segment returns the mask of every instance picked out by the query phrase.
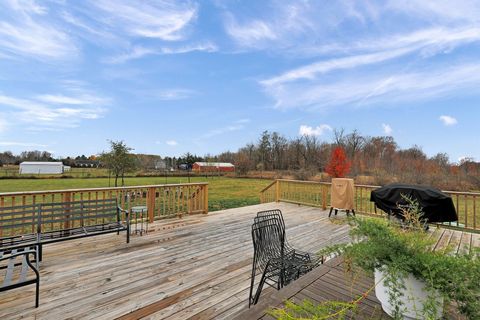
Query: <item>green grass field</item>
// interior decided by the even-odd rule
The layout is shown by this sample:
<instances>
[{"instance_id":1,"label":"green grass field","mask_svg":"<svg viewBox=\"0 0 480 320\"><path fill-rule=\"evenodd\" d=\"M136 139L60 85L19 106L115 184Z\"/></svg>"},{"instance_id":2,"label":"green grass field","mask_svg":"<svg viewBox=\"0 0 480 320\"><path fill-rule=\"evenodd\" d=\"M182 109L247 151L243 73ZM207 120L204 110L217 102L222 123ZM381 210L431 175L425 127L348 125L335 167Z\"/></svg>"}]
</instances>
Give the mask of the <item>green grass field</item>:
<instances>
[{"instance_id":1,"label":"green grass field","mask_svg":"<svg viewBox=\"0 0 480 320\"><path fill-rule=\"evenodd\" d=\"M249 179L213 177L207 179L203 177L191 177L190 182L209 182L209 211L213 211L250 205L259 203L259 192L271 182L270 180L256 179ZM107 178L101 178L61 179L56 178L52 179L4 179L0 180L0 192L36 191L47 190L79 189L86 188L106 187L113 186L114 181ZM124 180L127 186L181 183L188 183L188 177L156 177L129 177Z\"/></svg>"}]
</instances>

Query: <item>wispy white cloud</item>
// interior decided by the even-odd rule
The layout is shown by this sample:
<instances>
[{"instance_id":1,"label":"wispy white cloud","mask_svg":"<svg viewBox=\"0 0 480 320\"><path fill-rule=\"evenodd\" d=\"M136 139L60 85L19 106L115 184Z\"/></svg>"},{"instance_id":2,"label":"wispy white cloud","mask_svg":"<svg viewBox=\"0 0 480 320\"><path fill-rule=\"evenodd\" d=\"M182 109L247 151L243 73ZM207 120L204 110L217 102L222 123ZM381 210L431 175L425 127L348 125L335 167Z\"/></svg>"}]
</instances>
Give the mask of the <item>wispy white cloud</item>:
<instances>
[{"instance_id":1,"label":"wispy white cloud","mask_svg":"<svg viewBox=\"0 0 480 320\"><path fill-rule=\"evenodd\" d=\"M312 83L293 83L266 87L266 92L275 99L277 108L299 108L314 109L347 104L356 106L374 103L382 100L391 103L397 101L421 100L428 98L436 98L447 95L452 92L477 87L480 83L480 64L472 63L465 63L448 67L442 66L410 72L400 73L391 75L382 73L359 75L355 77L351 77L346 80L340 79L328 82L316 81Z\"/></svg>"},{"instance_id":2,"label":"wispy white cloud","mask_svg":"<svg viewBox=\"0 0 480 320\"><path fill-rule=\"evenodd\" d=\"M133 89L128 91L135 96L140 100L158 101L169 101L182 100L189 99L200 94L200 92L186 88L148 88L144 89Z\"/></svg>"},{"instance_id":3,"label":"wispy white cloud","mask_svg":"<svg viewBox=\"0 0 480 320\"><path fill-rule=\"evenodd\" d=\"M209 139L213 137L244 129L246 126L246 124L250 122L250 119L240 119L236 121L235 121L231 124L226 126L220 127L213 129L202 135L198 138L196 140L197 142L201 140Z\"/></svg>"},{"instance_id":4,"label":"wispy white cloud","mask_svg":"<svg viewBox=\"0 0 480 320\"><path fill-rule=\"evenodd\" d=\"M394 132L393 131L392 127L388 124L383 123L382 126L382 127L384 134L389 135L390 135Z\"/></svg>"},{"instance_id":5,"label":"wispy white cloud","mask_svg":"<svg viewBox=\"0 0 480 320\"><path fill-rule=\"evenodd\" d=\"M184 38L184 30L196 17L198 8L196 4L188 3L183 4L175 2L160 1L155 3L147 2L133 3L129 1L121 0L99 0L92 3L98 8L104 12L108 16L98 17L113 28L123 30L129 34L137 37L156 38L163 40L170 41L180 40Z\"/></svg>"},{"instance_id":6,"label":"wispy white cloud","mask_svg":"<svg viewBox=\"0 0 480 320\"><path fill-rule=\"evenodd\" d=\"M130 60L138 59L148 55L157 54L157 51L140 46L134 46L131 51L124 53L111 57L104 59L104 62L113 64L117 64L124 63Z\"/></svg>"},{"instance_id":7,"label":"wispy white cloud","mask_svg":"<svg viewBox=\"0 0 480 320\"><path fill-rule=\"evenodd\" d=\"M116 30L107 30L104 25L101 21L96 21L92 18L94 17L93 10L88 11L91 18L90 20L86 20L77 13L75 14L69 11L63 10L65 11L60 11L60 18L67 23L69 30L80 37L97 44L101 46L110 45L117 46L122 43L121 35L116 34Z\"/></svg>"},{"instance_id":8,"label":"wispy white cloud","mask_svg":"<svg viewBox=\"0 0 480 320\"><path fill-rule=\"evenodd\" d=\"M210 42L203 42L205 43L187 45L178 47L176 48L169 48L165 47L160 50L160 54L180 54L194 52L216 52L219 48L214 44Z\"/></svg>"},{"instance_id":9,"label":"wispy white cloud","mask_svg":"<svg viewBox=\"0 0 480 320\"><path fill-rule=\"evenodd\" d=\"M368 64L377 63L398 57L413 51L412 49L406 48L397 50L360 55L341 58L323 61L295 69L276 77L261 81L261 85L270 86L295 81L301 79L314 79L317 74L321 74L340 69L349 69L354 68Z\"/></svg>"},{"instance_id":10,"label":"wispy white cloud","mask_svg":"<svg viewBox=\"0 0 480 320\"><path fill-rule=\"evenodd\" d=\"M268 40L273 40L277 38L277 36L273 29L265 21L257 20L251 21L244 25L240 25L235 21L233 17L230 17L226 26L226 30L229 35L238 43L242 46L248 47L252 46L256 46L258 42Z\"/></svg>"},{"instance_id":11,"label":"wispy white cloud","mask_svg":"<svg viewBox=\"0 0 480 320\"><path fill-rule=\"evenodd\" d=\"M416 17L418 19L439 23L475 23L480 21L480 4L478 1L464 0L458 0L453 4L448 0L422 1L408 0L403 1L389 1L386 8L401 13Z\"/></svg>"},{"instance_id":12,"label":"wispy white cloud","mask_svg":"<svg viewBox=\"0 0 480 320\"><path fill-rule=\"evenodd\" d=\"M20 11L32 13L40 15L46 14L49 10L44 6L39 5L35 0L5 0L5 1L10 7L16 11Z\"/></svg>"},{"instance_id":13,"label":"wispy white cloud","mask_svg":"<svg viewBox=\"0 0 480 320\"><path fill-rule=\"evenodd\" d=\"M346 104L357 106L377 102L382 99L403 100L433 98L470 87L479 81L477 64L463 61L453 68L437 59L435 63L431 63L435 55L452 53L456 48L480 42L480 27L469 19L466 23L452 25L439 23L437 27L421 27L416 29L406 28L392 32L384 31L379 35L372 33L361 34L353 40L348 37L336 39L326 37L316 44L309 43L298 46L288 47L282 52L308 52L312 55L328 57L315 62L285 71L275 76L258 81L265 91L275 100L276 108L315 108ZM366 24L369 19L379 19L388 12L406 12L406 9L388 5L381 7L367 8L353 5L348 7L345 14L358 20L362 24ZM422 10L438 11L436 7ZM424 67L414 63L421 60Z\"/></svg>"},{"instance_id":14,"label":"wispy white cloud","mask_svg":"<svg viewBox=\"0 0 480 320\"><path fill-rule=\"evenodd\" d=\"M330 126L326 124L322 124L314 128L314 127L309 126L305 125L301 125L299 129L299 134L302 136L319 136L323 135L325 131L330 131L332 130L331 126Z\"/></svg>"},{"instance_id":15,"label":"wispy white cloud","mask_svg":"<svg viewBox=\"0 0 480 320\"><path fill-rule=\"evenodd\" d=\"M224 27L226 32L238 46L249 49L257 49L276 50L279 48L287 48L294 45L298 45L299 38L308 34L310 38L318 31L317 26L318 16L319 10L316 15L314 7L311 2L303 1L282 1L279 3L271 2L257 2L256 5L266 5L265 10L257 10L260 12L264 12L263 16L250 16L241 14L227 9L224 18Z\"/></svg>"},{"instance_id":16,"label":"wispy white cloud","mask_svg":"<svg viewBox=\"0 0 480 320\"><path fill-rule=\"evenodd\" d=\"M74 42L68 34L60 30L47 22L41 22L37 19L31 17L29 12L25 11L12 14L10 21L0 21L0 52L7 55L16 55L27 56L42 59L67 59L78 55L79 51Z\"/></svg>"},{"instance_id":17,"label":"wispy white cloud","mask_svg":"<svg viewBox=\"0 0 480 320\"><path fill-rule=\"evenodd\" d=\"M82 94L78 96L67 96L60 94L46 94L42 95L35 96L35 99L46 103L58 104L75 105L105 105L109 103L110 99L100 97L87 94Z\"/></svg>"},{"instance_id":18,"label":"wispy white cloud","mask_svg":"<svg viewBox=\"0 0 480 320\"><path fill-rule=\"evenodd\" d=\"M371 34L362 35L353 41L349 39L345 40L328 40L324 41L320 44L307 44L287 51L295 50L298 53L308 56L318 56L335 54L340 55L350 54L355 55L387 51L402 49L410 49L418 51L422 57L427 57L441 53L449 52L458 46L480 41L480 29L477 24L469 24L452 27L448 26L424 27L413 30L408 30L396 31L376 36Z\"/></svg>"},{"instance_id":19,"label":"wispy white cloud","mask_svg":"<svg viewBox=\"0 0 480 320\"><path fill-rule=\"evenodd\" d=\"M440 121L446 126L452 126L457 124L458 123L457 119L451 116L447 115L441 115L439 118Z\"/></svg>"},{"instance_id":20,"label":"wispy white cloud","mask_svg":"<svg viewBox=\"0 0 480 320\"><path fill-rule=\"evenodd\" d=\"M138 59L151 55L163 55L182 54L194 52L214 52L218 50L217 46L210 42L205 42L207 43L194 44L182 46L174 48L170 48L166 47L158 49L148 48L140 46L135 46L129 51L116 56L111 57L104 59L104 62L113 64L117 64L124 63L131 60Z\"/></svg>"},{"instance_id":21,"label":"wispy white cloud","mask_svg":"<svg viewBox=\"0 0 480 320\"><path fill-rule=\"evenodd\" d=\"M89 2L81 2L71 5L61 2L55 3L55 7L48 3L41 3L31 0L6 0L0 3L0 10L3 14L0 20L0 56L14 57L18 55L50 60L69 59L78 57L84 48L81 44L81 40L86 40L98 46L110 49L122 47L126 48L131 47L134 40L138 38L152 38L167 41L175 41L184 40L190 35L189 28L196 19L198 11L198 5L192 2L176 3L178 2L162 1L133 3L126 0L101 0ZM209 51L214 46L185 44L182 48L167 48L153 51L160 54L170 54L193 51ZM125 54L117 59L132 59L148 54L139 47L135 47L132 51Z\"/></svg>"},{"instance_id":22,"label":"wispy white cloud","mask_svg":"<svg viewBox=\"0 0 480 320\"><path fill-rule=\"evenodd\" d=\"M105 114L106 110L105 106L110 103L109 99L86 94L79 96L53 95L52 94L38 95L32 98L21 98L0 94L0 104L9 110L11 121L28 124L36 128L57 129L75 127L79 125L82 120L100 118Z\"/></svg>"},{"instance_id":23,"label":"wispy white cloud","mask_svg":"<svg viewBox=\"0 0 480 320\"><path fill-rule=\"evenodd\" d=\"M313 80L316 76L334 71L348 69L352 69L372 64L376 64L401 57L416 52L422 56L429 56L447 49L450 50L454 47L468 43L480 41L480 28L476 27L465 28L452 30L441 28L429 29L418 31L405 35L401 35L393 36L388 39L361 41L352 46L342 48L342 51L376 51L373 53L358 54L345 57L324 60L288 71L282 74L259 82L265 86L271 86L303 79ZM341 47L336 47L337 51Z\"/></svg>"},{"instance_id":24,"label":"wispy white cloud","mask_svg":"<svg viewBox=\"0 0 480 320\"><path fill-rule=\"evenodd\" d=\"M161 100L180 100L187 99L196 94L196 91L185 89L180 89L176 88L178 89L172 89L162 90L156 91L151 94L154 98Z\"/></svg>"},{"instance_id":25,"label":"wispy white cloud","mask_svg":"<svg viewBox=\"0 0 480 320\"><path fill-rule=\"evenodd\" d=\"M169 140L165 142L167 143L166 144L170 146L177 146L178 144L178 142L174 140Z\"/></svg>"}]
</instances>

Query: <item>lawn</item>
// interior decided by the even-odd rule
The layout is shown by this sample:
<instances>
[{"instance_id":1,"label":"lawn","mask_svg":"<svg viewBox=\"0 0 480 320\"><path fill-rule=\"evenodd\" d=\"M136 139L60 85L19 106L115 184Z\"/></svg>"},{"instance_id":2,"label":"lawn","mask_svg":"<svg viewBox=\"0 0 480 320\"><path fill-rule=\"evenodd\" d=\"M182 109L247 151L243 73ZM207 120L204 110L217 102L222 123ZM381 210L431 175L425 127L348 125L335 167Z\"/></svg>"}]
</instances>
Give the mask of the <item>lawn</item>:
<instances>
[{"instance_id":1,"label":"lawn","mask_svg":"<svg viewBox=\"0 0 480 320\"><path fill-rule=\"evenodd\" d=\"M191 177L190 182L209 182L209 211L213 211L250 205L259 204L259 194L260 190L267 186L272 181L261 179L248 179L215 177L211 177L207 179L203 177ZM108 178L87 178L75 179L77 178L65 179L53 178L51 179L4 179L0 180L0 192L32 191L51 190L74 189L105 187L113 186L113 179L110 180L110 186ZM182 183L188 183L188 177L156 177L130 177L125 179L126 186Z\"/></svg>"}]
</instances>

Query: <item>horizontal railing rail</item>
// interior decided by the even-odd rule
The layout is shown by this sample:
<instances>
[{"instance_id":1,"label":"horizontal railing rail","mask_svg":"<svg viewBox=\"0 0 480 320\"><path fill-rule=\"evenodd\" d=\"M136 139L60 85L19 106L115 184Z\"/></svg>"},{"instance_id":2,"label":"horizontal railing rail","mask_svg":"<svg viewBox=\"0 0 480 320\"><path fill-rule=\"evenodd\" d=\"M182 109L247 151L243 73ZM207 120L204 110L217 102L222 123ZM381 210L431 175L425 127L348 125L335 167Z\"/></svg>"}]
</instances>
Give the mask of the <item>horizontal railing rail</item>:
<instances>
[{"instance_id":1,"label":"horizontal railing rail","mask_svg":"<svg viewBox=\"0 0 480 320\"><path fill-rule=\"evenodd\" d=\"M3 219L6 221L13 218L17 221L27 221L32 219L22 207L34 204L47 206L53 203L88 200L93 202L108 199L116 199L118 204L122 209L129 210L134 206L147 206L148 218L150 222L160 218L172 217L195 213L208 213L208 183L189 183L185 184L170 184L118 187L57 190L33 191L4 193L0 193L0 227ZM0 230L0 237L13 236L35 232L34 227L27 224L21 228ZM50 229L57 229L53 224Z\"/></svg>"},{"instance_id":2,"label":"horizontal railing rail","mask_svg":"<svg viewBox=\"0 0 480 320\"><path fill-rule=\"evenodd\" d=\"M277 179L260 192L260 201L263 203L278 201L321 207L323 209L330 207L330 189L331 183L327 182L299 181L295 180ZM441 191L452 197L459 219L457 222L447 223L448 226L466 230L480 232L480 193L473 192ZM356 212L369 215L384 215L382 211L377 209L374 203L370 201L371 191L381 187L373 185L355 185L355 196L354 203Z\"/></svg>"}]
</instances>

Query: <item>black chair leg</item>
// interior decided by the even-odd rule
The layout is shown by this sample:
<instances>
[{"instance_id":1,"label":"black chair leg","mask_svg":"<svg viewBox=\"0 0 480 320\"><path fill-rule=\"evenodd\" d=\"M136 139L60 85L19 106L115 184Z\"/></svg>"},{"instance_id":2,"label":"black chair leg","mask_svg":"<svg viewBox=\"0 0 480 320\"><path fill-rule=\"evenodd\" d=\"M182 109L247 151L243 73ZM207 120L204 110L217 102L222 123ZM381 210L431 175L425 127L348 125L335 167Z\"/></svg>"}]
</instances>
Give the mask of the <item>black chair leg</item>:
<instances>
[{"instance_id":1,"label":"black chair leg","mask_svg":"<svg viewBox=\"0 0 480 320\"><path fill-rule=\"evenodd\" d=\"M265 274L266 273L262 274L262 277L260 281L253 300L253 305L256 305L258 302L261 292L263 288L263 286L266 280Z\"/></svg>"},{"instance_id":2,"label":"black chair leg","mask_svg":"<svg viewBox=\"0 0 480 320\"><path fill-rule=\"evenodd\" d=\"M38 308L39 306L39 293L40 281L37 277L36 286L36 295L35 308Z\"/></svg>"},{"instance_id":3,"label":"black chair leg","mask_svg":"<svg viewBox=\"0 0 480 320\"><path fill-rule=\"evenodd\" d=\"M253 285L254 285L253 281L252 281L249 294L249 302L248 307L250 308L253 302Z\"/></svg>"},{"instance_id":4,"label":"black chair leg","mask_svg":"<svg viewBox=\"0 0 480 320\"><path fill-rule=\"evenodd\" d=\"M253 301L253 292L255 277L255 263L254 261L252 269L251 282L249 296L249 308L250 308Z\"/></svg>"},{"instance_id":5,"label":"black chair leg","mask_svg":"<svg viewBox=\"0 0 480 320\"><path fill-rule=\"evenodd\" d=\"M330 208L329 216L330 218L333 210L333 207Z\"/></svg>"},{"instance_id":6,"label":"black chair leg","mask_svg":"<svg viewBox=\"0 0 480 320\"><path fill-rule=\"evenodd\" d=\"M355 210L353 208L352 211L353 216L355 216Z\"/></svg>"}]
</instances>

